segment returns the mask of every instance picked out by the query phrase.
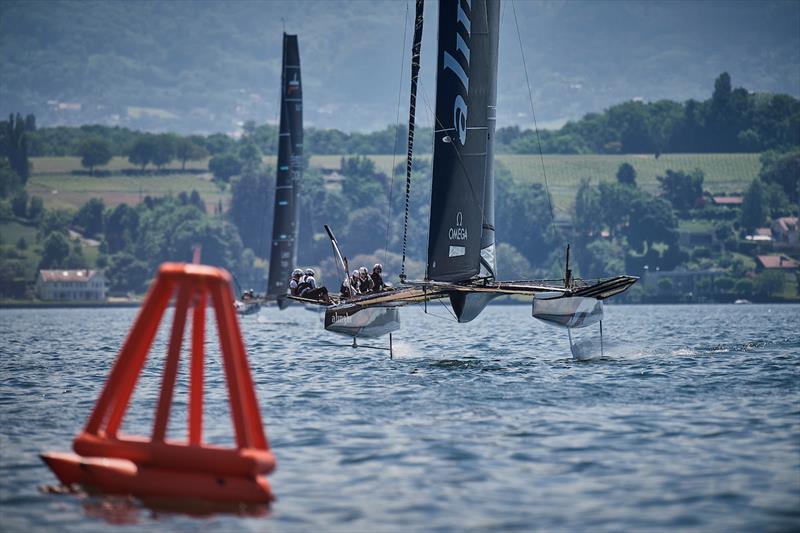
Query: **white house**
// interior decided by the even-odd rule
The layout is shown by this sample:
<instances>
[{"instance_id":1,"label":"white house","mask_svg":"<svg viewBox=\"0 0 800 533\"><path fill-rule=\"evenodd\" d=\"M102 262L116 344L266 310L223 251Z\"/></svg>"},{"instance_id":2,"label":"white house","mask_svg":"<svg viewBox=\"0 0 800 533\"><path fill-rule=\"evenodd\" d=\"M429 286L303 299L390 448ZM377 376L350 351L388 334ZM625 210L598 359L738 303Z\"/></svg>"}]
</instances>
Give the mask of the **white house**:
<instances>
[{"instance_id":1,"label":"white house","mask_svg":"<svg viewBox=\"0 0 800 533\"><path fill-rule=\"evenodd\" d=\"M42 300L83 301L104 301L107 295L106 280L102 271L92 270L40 270L38 274L35 289L38 298Z\"/></svg>"}]
</instances>

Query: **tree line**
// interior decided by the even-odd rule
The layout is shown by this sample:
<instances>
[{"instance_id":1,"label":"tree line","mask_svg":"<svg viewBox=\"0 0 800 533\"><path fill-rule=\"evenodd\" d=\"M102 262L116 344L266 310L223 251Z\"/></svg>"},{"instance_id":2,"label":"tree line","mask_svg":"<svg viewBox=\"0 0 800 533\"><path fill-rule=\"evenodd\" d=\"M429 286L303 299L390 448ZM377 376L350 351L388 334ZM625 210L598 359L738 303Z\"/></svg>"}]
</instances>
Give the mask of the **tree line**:
<instances>
[{"instance_id":1,"label":"tree line","mask_svg":"<svg viewBox=\"0 0 800 533\"><path fill-rule=\"evenodd\" d=\"M591 113L556 130L535 131L514 126L498 128L495 138L497 152L525 154L538 153L540 145L543 153L574 154L754 152L789 149L800 144L800 100L788 95L751 93L744 88L733 88L730 76L723 72L716 80L711 98L704 101L690 100L682 103L668 100L653 102L630 101L616 105L600 113ZM120 127L93 125L76 128L61 127L33 129L28 132L29 156L83 156L88 152L97 152L100 145L112 156L127 156L132 164L144 168L149 164L159 167L173 160L186 161L225 154L235 154L243 142L254 144L263 155L275 155L277 151L277 126L250 121L244 124L240 140L224 134L179 136L174 134L151 134ZM402 154L406 153L407 129L405 125L391 125L380 131L366 133L309 127L304 130L304 147L307 154L329 155L350 154ZM415 152L419 154L431 153L433 133L431 128L418 128Z\"/></svg>"}]
</instances>

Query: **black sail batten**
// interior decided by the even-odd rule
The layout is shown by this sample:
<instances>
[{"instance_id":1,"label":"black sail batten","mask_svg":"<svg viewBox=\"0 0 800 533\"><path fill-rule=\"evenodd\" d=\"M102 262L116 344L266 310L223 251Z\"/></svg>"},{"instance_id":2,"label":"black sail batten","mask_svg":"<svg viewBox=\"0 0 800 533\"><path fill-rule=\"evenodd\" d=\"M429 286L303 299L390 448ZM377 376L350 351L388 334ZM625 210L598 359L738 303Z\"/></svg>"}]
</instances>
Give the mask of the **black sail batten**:
<instances>
[{"instance_id":1,"label":"black sail batten","mask_svg":"<svg viewBox=\"0 0 800 533\"><path fill-rule=\"evenodd\" d=\"M303 162L302 89L300 71L299 50L297 36L283 33L283 55L281 85L281 107L279 131L277 172L267 292L267 299L278 299L282 308L285 301L281 299L286 295L289 277L297 262L298 214L299 207L298 194L298 186L302 176Z\"/></svg>"},{"instance_id":2,"label":"black sail batten","mask_svg":"<svg viewBox=\"0 0 800 533\"><path fill-rule=\"evenodd\" d=\"M478 276L491 278L495 277L494 240L494 192L493 165L498 41L499 37L499 0L442 0L440 4L437 61L436 125L435 130L430 225L428 248L427 279L438 281L464 281Z\"/></svg>"}]
</instances>

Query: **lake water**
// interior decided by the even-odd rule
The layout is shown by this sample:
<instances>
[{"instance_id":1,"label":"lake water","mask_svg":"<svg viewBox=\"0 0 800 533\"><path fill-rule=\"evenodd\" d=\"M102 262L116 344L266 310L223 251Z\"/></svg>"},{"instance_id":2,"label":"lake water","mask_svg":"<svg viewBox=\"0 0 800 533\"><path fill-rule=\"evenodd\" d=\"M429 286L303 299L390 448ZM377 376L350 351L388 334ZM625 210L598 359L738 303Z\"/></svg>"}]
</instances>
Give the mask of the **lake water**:
<instances>
[{"instance_id":1,"label":"lake water","mask_svg":"<svg viewBox=\"0 0 800 533\"><path fill-rule=\"evenodd\" d=\"M348 340L322 331L318 315L300 308L262 311L260 317L243 317L242 326L267 433L279 464L270 481L277 498L268 516L215 515L203 518L148 510L139 504L118 499L41 493L37 487L56 481L36 455L43 450L70 450L71 440L86 422L137 309L0 310L0 529L14 531L51 530L68 531L149 530L268 531L543 530L609 530L784 531L800 529L800 305L607 306L604 327L606 356L574 361L564 332L533 320L528 306L491 306L473 323L460 325L444 319L448 311L435 303L428 317L417 307L402 310L403 329L395 335L395 359L385 351L347 348ZM205 438L217 444L233 441L225 385L217 353L208 345ZM124 426L129 432L149 435L164 353L164 331L141 378ZM185 435L185 386L178 390L169 435Z\"/></svg>"}]
</instances>

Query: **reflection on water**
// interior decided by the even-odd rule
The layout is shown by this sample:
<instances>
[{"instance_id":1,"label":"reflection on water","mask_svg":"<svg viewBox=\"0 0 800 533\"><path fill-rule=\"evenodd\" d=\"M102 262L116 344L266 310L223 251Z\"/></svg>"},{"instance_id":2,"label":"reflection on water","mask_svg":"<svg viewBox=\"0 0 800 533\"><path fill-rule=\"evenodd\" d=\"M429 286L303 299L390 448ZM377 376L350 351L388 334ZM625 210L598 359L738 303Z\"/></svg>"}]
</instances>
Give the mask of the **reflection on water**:
<instances>
[{"instance_id":1,"label":"reflection on water","mask_svg":"<svg viewBox=\"0 0 800 533\"><path fill-rule=\"evenodd\" d=\"M137 310L126 309L0 310L0 521L6 529L108 531L109 525L177 531L203 529L258 531L458 529L628 530L632 529L787 530L800 528L800 378L800 306L607 306L604 324L604 358L596 357L595 331L577 339L588 360L573 359L566 333L532 320L529 307L490 306L475 322L459 325L425 316L419 307L402 310L403 329L395 334L394 359L384 350L350 349L348 340L324 333L317 315L297 307L241 319L262 413L279 468L269 480L278 498L268 513L237 509L200 516L167 506L121 498L40 493L39 486L56 482L36 454L46 450L65 450L85 422ZM205 441L230 447L233 441L224 376L215 344L207 342ZM143 372L123 427L127 433L150 434L167 340L163 330ZM170 438L184 438L188 389L183 361L168 433Z\"/></svg>"}]
</instances>

